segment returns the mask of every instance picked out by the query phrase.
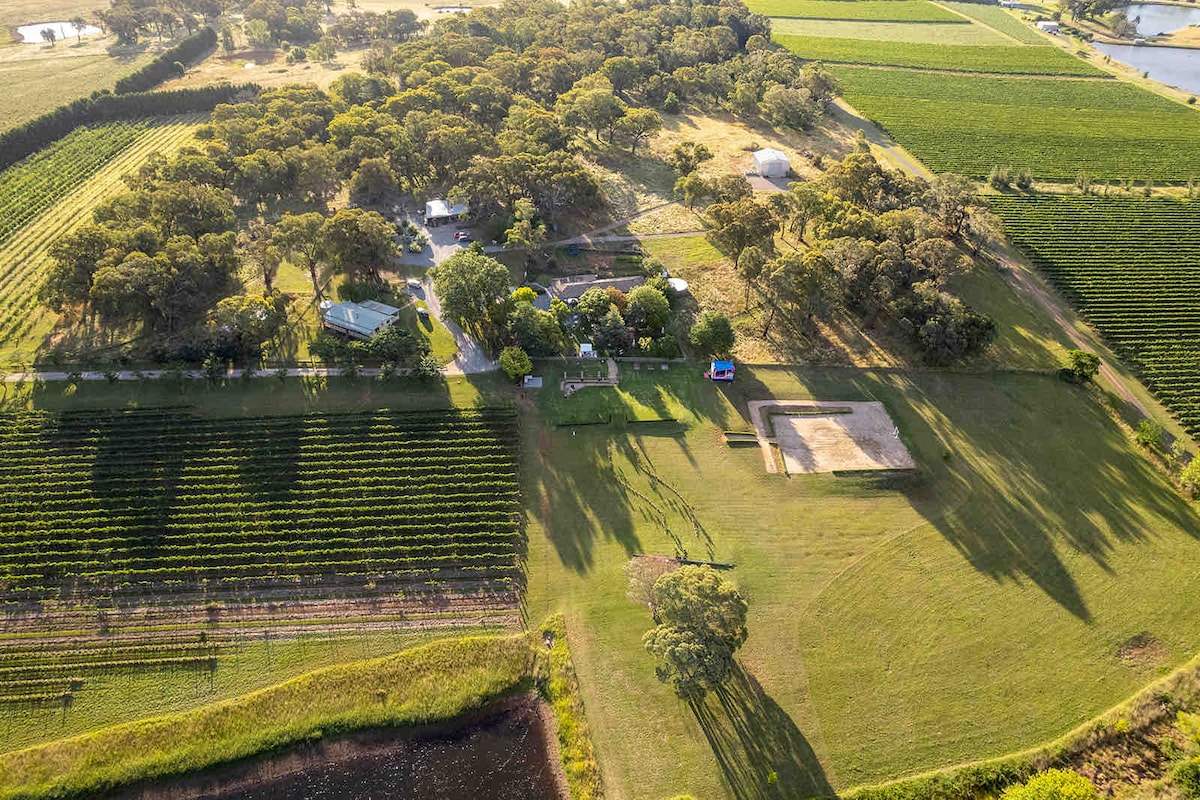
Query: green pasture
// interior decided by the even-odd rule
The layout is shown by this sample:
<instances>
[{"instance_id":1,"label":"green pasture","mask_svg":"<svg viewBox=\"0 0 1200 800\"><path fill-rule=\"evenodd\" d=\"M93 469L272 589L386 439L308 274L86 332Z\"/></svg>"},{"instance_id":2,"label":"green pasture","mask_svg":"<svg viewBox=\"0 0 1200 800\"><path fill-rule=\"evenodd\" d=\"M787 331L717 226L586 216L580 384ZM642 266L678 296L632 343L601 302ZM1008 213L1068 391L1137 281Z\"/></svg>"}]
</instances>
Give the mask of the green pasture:
<instances>
[{"instance_id":1,"label":"green pasture","mask_svg":"<svg viewBox=\"0 0 1200 800\"><path fill-rule=\"evenodd\" d=\"M43 48L46 57L0 60L0 131L14 127L53 110L59 106L97 91L111 90L117 80L141 67L154 56L148 52L128 56L116 57L89 49L86 54L73 53L74 39L60 42L54 49ZM26 44L22 48L42 48L40 45Z\"/></svg>"},{"instance_id":2,"label":"green pasture","mask_svg":"<svg viewBox=\"0 0 1200 800\"><path fill-rule=\"evenodd\" d=\"M807 36L878 41L893 41L929 44L1006 46L1013 44L1012 40L983 25L948 22L917 23L913 22L888 22L845 20L822 20L799 18L777 18L772 21L772 33L777 36Z\"/></svg>"},{"instance_id":3,"label":"green pasture","mask_svg":"<svg viewBox=\"0 0 1200 800\"><path fill-rule=\"evenodd\" d=\"M1072 180L1083 170L1096 179L1183 181L1200 173L1200 113L1124 82L936 74L916 71L837 66L832 68L850 104L890 133L935 172L953 171L982 178L995 166L1008 166L1050 180ZM1024 48L1031 52L1042 52L1042 48Z\"/></svg>"},{"instance_id":4,"label":"green pasture","mask_svg":"<svg viewBox=\"0 0 1200 800\"><path fill-rule=\"evenodd\" d=\"M1007 373L972 375L912 371L741 367L734 385L715 387L690 365L657 372L622 370L621 389L585 389L564 400L549 381L525 430L524 488L529 541L529 616L560 609L565 616L597 752L611 796L626 798L807 796L1023 748L1058 735L1100 712L1194 652L1200 622L1191 611L1191 577L1200 566L1199 517L1132 447L1125 435L1085 392L1049 376ZM726 697L693 711L657 682L639 636L651 625L648 611L626 598L625 564L639 552L725 562L751 605L750 638L741 655L744 671ZM721 430L749 430L746 400L772 398L881 399L920 466L915 475L786 477L766 474L759 449L726 447ZM569 424L623 405L630 419L685 412L686 429L661 423ZM1121 644L1146 631L1161 645L1152 659L1121 660Z\"/></svg>"},{"instance_id":5,"label":"green pasture","mask_svg":"<svg viewBox=\"0 0 1200 800\"><path fill-rule=\"evenodd\" d=\"M801 58L826 62L903 67L968 72L1026 75L1100 76L1107 74L1084 61L1056 48L1044 48L1019 45L992 46L970 45L946 45L897 41L883 42L864 39L845 39L821 36L802 36L776 35L775 40Z\"/></svg>"},{"instance_id":6,"label":"green pasture","mask_svg":"<svg viewBox=\"0 0 1200 800\"><path fill-rule=\"evenodd\" d=\"M962 18L926 0L753 0L748 4L751 11L768 16L823 19L854 19L865 20L933 22L938 21L961 22Z\"/></svg>"}]
</instances>

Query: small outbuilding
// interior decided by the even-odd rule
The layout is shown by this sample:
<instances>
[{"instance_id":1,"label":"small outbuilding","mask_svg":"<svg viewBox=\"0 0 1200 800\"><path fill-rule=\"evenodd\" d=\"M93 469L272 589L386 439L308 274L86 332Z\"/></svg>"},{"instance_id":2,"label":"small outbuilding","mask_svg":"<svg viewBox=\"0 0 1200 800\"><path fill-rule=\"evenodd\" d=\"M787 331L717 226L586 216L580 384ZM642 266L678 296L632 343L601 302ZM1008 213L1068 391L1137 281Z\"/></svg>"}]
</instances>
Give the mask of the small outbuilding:
<instances>
[{"instance_id":1,"label":"small outbuilding","mask_svg":"<svg viewBox=\"0 0 1200 800\"><path fill-rule=\"evenodd\" d=\"M779 178L786 177L790 171L790 162L787 156L781 151L771 148L766 148L755 151L752 157L754 170L759 176L767 178Z\"/></svg>"},{"instance_id":2,"label":"small outbuilding","mask_svg":"<svg viewBox=\"0 0 1200 800\"><path fill-rule=\"evenodd\" d=\"M326 329L360 340L368 340L382 330L393 325L400 315L400 309L374 301L364 301L360 303L344 302L333 305L323 311L323 324Z\"/></svg>"},{"instance_id":3,"label":"small outbuilding","mask_svg":"<svg viewBox=\"0 0 1200 800\"><path fill-rule=\"evenodd\" d=\"M425 221L427 225L432 226L440 225L455 221L468 211L467 206L463 204L452 205L441 199L437 199L426 202L425 207Z\"/></svg>"},{"instance_id":4,"label":"small outbuilding","mask_svg":"<svg viewBox=\"0 0 1200 800\"><path fill-rule=\"evenodd\" d=\"M1044 32L1052 34L1057 34L1059 31L1059 24L1057 21L1049 20L1044 20L1036 23L1038 29Z\"/></svg>"},{"instance_id":5,"label":"small outbuilding","mask_svg":"<svg viewBox=\"0 0 1200 800\"><path fill-rule=\"evenodd\" d=\"M732 361L719 361L715 360L711 362L709 371L705 373L705 377L713 381L724 382L732 382L734 379L735 367Z\"/></svg>"}]
</instances>

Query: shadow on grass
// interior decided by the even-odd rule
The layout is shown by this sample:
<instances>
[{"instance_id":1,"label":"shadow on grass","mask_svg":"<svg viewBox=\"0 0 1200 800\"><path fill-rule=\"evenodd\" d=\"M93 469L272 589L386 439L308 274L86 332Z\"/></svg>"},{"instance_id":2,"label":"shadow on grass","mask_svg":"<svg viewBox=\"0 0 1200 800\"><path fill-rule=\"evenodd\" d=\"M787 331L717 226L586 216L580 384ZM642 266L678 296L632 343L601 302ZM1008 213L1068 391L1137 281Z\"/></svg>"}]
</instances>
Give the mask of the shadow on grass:
<instances>
[{"instance_id":1,"label":"shadow on grass","mask_svg":"<svg viewBox=\"0 0 1200 800\"><path fill-rule=\"evenodd\" d=\"M739 664L731 681L711 698L691 706L698 722L712 748L725 783L736 800L767 800L773 798L798 798L832 797L834 793L810 744L788 715Z\"/></svg>"}]
</instances>

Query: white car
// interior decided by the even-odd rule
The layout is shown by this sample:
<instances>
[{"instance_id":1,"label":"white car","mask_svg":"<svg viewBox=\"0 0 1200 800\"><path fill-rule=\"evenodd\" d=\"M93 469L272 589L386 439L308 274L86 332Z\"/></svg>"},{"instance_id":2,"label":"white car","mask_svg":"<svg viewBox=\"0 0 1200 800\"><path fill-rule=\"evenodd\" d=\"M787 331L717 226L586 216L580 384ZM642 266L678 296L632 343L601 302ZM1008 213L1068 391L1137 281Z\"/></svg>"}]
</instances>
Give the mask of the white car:
<instances>
[{"instance_id":1,"label":"white car","mask_svg":"<svg viewBox=\"0 0 1200 800\"><path fill-rule=\"evenodd\" d=\"M410 278L405 281L409 289L421 289L422 285L421 281L415 278Z\"/></svg>"}]
</instances>

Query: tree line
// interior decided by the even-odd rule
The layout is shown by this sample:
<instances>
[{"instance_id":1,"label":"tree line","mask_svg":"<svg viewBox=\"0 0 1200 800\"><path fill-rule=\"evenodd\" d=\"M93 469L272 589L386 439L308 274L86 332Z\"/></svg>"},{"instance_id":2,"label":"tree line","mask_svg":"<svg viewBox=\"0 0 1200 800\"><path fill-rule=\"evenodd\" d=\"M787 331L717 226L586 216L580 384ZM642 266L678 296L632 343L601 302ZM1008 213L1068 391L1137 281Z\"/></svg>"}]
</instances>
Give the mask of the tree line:
<instances>
[{"instance_id":1,"label":"tree line","mask_svg":"<svg viewBox=\"0 0 1200 800\"><path fill-rule=\"evenodd\" d=\"M204 27L162 53L140 69L118 80L114 87L115 94L128 94L147 91L159 85L168 79L179 75L179 65L187 65L196 60L209 51L215 48L217 41L216 33L210 27Z\"/></svg>"}]
</instances>

